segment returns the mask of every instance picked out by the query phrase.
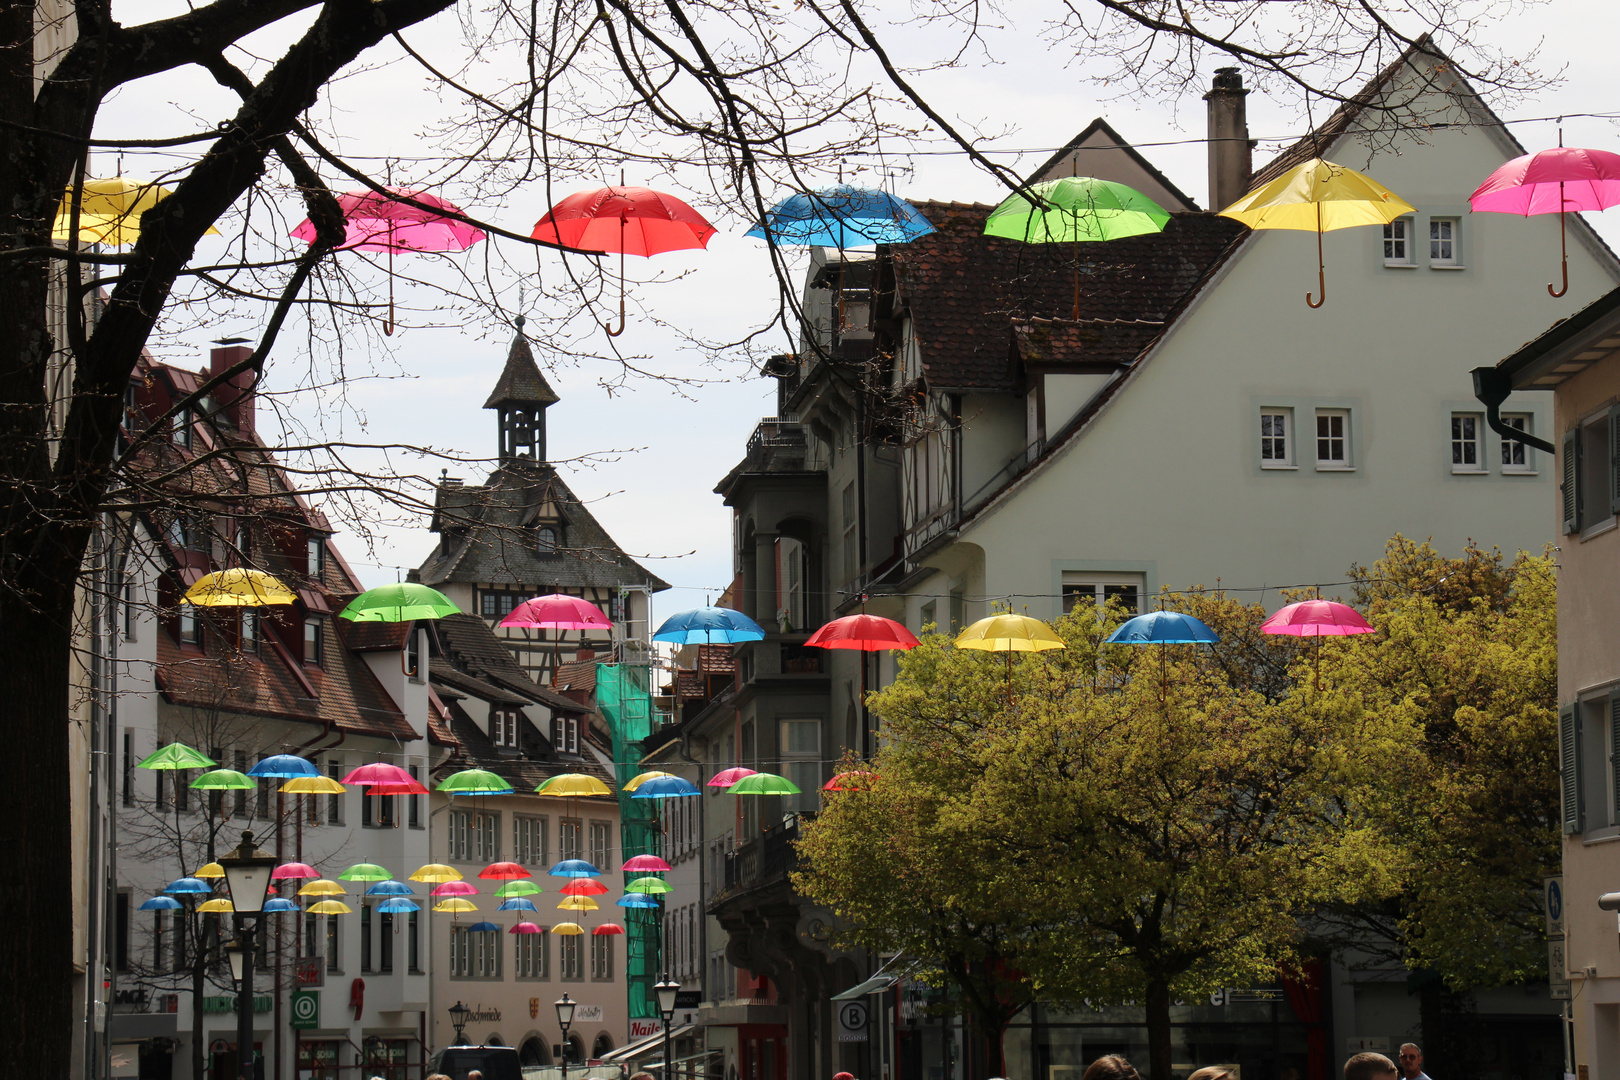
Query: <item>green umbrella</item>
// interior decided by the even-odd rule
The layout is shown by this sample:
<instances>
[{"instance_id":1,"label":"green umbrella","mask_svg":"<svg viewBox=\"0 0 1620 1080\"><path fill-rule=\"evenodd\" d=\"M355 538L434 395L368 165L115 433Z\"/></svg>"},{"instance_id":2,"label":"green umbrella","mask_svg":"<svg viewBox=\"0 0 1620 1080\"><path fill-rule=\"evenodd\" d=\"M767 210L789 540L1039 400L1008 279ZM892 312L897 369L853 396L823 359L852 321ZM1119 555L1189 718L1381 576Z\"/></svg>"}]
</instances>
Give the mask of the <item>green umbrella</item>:
<instances>
[{"instance_id":1,"label":"green umbrella","mask_svg":"<svg viewBox=\"0 0 1620 1080\"><path fill-rule=\"evenodd\" d=\"M422 619L436 619L461 612L440 592L422 584L407 582L377 587L359 595L340 612L340 617L359 622L404 622Z\"/></svg>"},{"instance_id":2,"label":"green umbrella","mask_svg":"<svg viewBox=\"0 0 1620 1080\"><path fill-rule=\"evenodd\" d=\"M257 780L239 771L228 769L217 769L203 773L189 785L192 789L203 790L250 790L258 787Z\"/></svg>"},{"instance_id":3,"label":"green umbrella","mask_svg":"<svg viewBox=\"0 0 1620 1080\"><path fill-rule=\"evenodd\" d=\"M624 890L629 893L660 894L672 891L671 887L664 879L649 876L636 879L625 885Z\"/></svg>"},{"instance_id":4,"label":"green umbrella","mask_svg":"<svg viewBox=\"0 0 1620 1080\"><path fill-rule=\"evenodd\" d=\"M437 790L447 792L463 794L513 794L513 788L510 782L491 772L479 769L465 769L450 775L438 785Z\"/></svg>"},{"instance_id":5,"label":"green umbrella","mask_svg":"<svg viewBox=\"0 0 1620 1080\"><path fill-rule=\"evenodd\" d=\"M387 881L393 877L390 872L376 864L366 863L360 863L350 867L337 877L341 880L368 882Z\"/></svg>"},{"instance_id":6,"label":"green umbrella","mask_svg":"<svg viewBox=\"0 0 1620 1080\"><path fill-rule=\"evenodd\" d=\"M504 898L527 896L542 893L544 889L530 880L513 880L505 883L495 890L495 895Z\"/></svg>"},{"instance_id":7,"label":"green umbrella","mask_svg":"<svg viewBox=\"0 0 1620 1080\"><path fill-rule=\"evenodd\" d=\"M217 763L198 751L182 743L176 742L162 747L138 763L137 767L148 769L187 769L198 768L209 769L215 767Z\"/></svg>"},{"instance_id":8,"label":"green umbrella","mask_svg":"<svg viewBox=\"0 0 1620 1080\"><path fill-rule=\"evenodd\" d=\"M727 789L730 794L777 795L800 794L800 789L787 779L778 775L762 772L757 772L742 779Z\"/></svg>"}]
</instances>

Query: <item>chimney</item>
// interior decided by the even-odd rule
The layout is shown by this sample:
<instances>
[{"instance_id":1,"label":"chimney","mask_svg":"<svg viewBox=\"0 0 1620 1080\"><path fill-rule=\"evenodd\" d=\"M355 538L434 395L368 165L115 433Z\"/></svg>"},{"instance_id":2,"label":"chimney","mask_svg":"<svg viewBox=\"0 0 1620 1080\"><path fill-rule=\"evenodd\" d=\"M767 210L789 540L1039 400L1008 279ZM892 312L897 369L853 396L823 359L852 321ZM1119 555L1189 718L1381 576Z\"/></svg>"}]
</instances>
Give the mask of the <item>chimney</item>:
<instances>
[{"instance_id":1,"label":"chimney","mask_svg":"<svg viewBox=\"0 0 1620 1080\"><path fill-rule=\"evenodd\" d=\"M233 425L245 436L252 436L255 432L252 390L256 374L251 371L243 371L216 389L214 396L225 421ZM210 352L210 374L216 376L248 359L254 351L241 339L224 339Z\"/></svg>"},{"instance_id":2,"label":"chimney","mask_svg":"<svg viewBox=\"0 0 1620 1080\"><path fill-rule=\"evenodd\" d=\"M1245 98L1249 91L1243 87L1241 72L1235 67L1216 68L1212 88L1203 98L1208 104L1207 114L1209 209L1218 213L1246 193L1252 175L1251 145L1246 122Z\"/></svg>"},{"instance_id":3,"label":"chimney","mask_svg":"<svg viewBox=\"0 0 1620 1080\"><path fill-rule=\"evenodd\" d=\"M582 647L577 650L575 663L581 663L594 661L596 654L593 648Z\"/></svg>"}]
</instances>

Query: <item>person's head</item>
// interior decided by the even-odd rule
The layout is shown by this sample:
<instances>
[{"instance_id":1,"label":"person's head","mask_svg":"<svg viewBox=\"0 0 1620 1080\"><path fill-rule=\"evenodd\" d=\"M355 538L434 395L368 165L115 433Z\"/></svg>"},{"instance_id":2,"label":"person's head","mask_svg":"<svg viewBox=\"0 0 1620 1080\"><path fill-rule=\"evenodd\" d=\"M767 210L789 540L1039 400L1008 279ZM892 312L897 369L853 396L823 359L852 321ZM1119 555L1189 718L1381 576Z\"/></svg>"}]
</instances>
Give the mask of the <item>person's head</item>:
<instances>
[{"instance_id":1,"label":"person's head","mask_svg":"<svg viewBox=\"0 0 1620 1080\"><path fill-rule=\"evenodd\" d=\"M1124 1057L1117 1055L1108 1055L1097 1059L1086 1069L1081 1080L1141 1080L1138 1072Z\"/></svg>"},{"instance_id":2,"label":"person's head","mask_svg":"<svg viewBox=\"0 0 1620 1080\"><path fill-rule=\"evenodd\" d=\"M1231 1067L1223 1066L1207 1066L1194 1071L1187 1080L1236 1080L1236 1075Z\"/></svg>"},{"instance_id":3,"label":"person's head","mask_svg":"<svg viewBox=\"0 0 1620 1080\"><path fill-rule=\"evenodd\" d=\"M1389 1080L1397 1075L1396 1065L1382 1054L1371 1052L1363 1052L1355 1055L1348 1059L1344 1067L1344 1080Z\"/></svg>"},{"instance_id":4,"label":"person's head","mask_svg":"<svg viewBox=\"0 0 1620 1080\"><path fill-rule=\"evenodd\" d=\"M852 1073L846 1072L839 1072L833 1075L832 1080L855 1080Z\"/></svg>"},{"instance_id":5,"label":"person's head","mask_svg":"<svg viewBox=\"0 0 1620 1080\"><path fill-rule=\"evenodd\" d=\"M467 1080L483 1080L483 1075L481 1071L477 1070L470 1070L467 1075Z\"/></svg>"},{"instance_id":6,"label":"person's head","mask_svg":"<svg viewBox=\"0 0 1620 1080\"><path fill-rule=\"evenodd\" d=\"M655 1078L652 1074L645 1072L638 1072L633 1074L632 1074L629 1080L655 1080Z\"/></svg>"},{"instance_id":7,"label":"person's head","mask_svg":"<svg viewBox=\"0 0 1620 1080\"><path fill-rule=\"evenodd\" d=\"M1414 1043L1408 1042L1401 1045L1398 1052L1399 1064L1402 1071L1409 1077L1415 1077L1422 1071L1423 1055L1420 1047Z\"/></svg>"}]
</instances>

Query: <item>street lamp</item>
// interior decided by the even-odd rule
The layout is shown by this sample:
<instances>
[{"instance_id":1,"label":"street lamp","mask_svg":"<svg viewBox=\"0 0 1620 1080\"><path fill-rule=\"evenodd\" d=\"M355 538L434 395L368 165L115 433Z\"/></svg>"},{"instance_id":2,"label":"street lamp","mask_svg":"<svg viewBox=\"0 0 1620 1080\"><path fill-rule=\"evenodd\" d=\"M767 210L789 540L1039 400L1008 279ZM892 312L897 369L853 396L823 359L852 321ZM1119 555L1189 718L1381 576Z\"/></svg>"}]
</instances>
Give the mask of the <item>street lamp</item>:
<instances>
[{"instance_id":1,"label":"street lamp","mask_svg":"<svg viewBox=\"0 0 1620 1080\"><path fill-rule=\"evenodd\" d=\"M568 1037L568 1030L572 1023L577 1002L573 1002L565 992L562 997L554 1003L558 1022L561 1029L561 1080L567 1080L567 1069L569 1044Z\"/></svg>"},{"instance_id":2,"label":"street lamp","mask_svg":"<svg viewBox=\"0 0 1620 1080\"><path fill-rule=\"evenodd\" d=\"M238 1076L243 1080L255 1080L253 1052L253 933L256 921L261 915L271 883L271 873L277 863L276 857L256 847L251 832L244 832L240 846L217 860L223 868L235 918L237 937L234 950L228 951L233 975L238 984L237 1011L237 1040Z\"/></svg>"},{"instance_id":3,"label":"street lamp","mask_svg":"<svg viewBox=\"0 0 1620 1080\"><path fill-rule=\"evenodd\" d=\"M663 1080L673 1080L673 1060L671 1034L671 1026L676 1006L676 999L681 987L667 975L653 987L662 1019L664 1039L664 1061Z\"/></svg>"},{"instance_id":4,"label":"street lamp","mask_svg":"<svg viewBox=\"0 0 1620 1080\"><path fill-rule=\"evenodd\" d=\"M472 1011L458 999L456 1003L448 1009L455 1031L456 1045L465 1045L464 1028Z\"/></svg>"}]
</instances>

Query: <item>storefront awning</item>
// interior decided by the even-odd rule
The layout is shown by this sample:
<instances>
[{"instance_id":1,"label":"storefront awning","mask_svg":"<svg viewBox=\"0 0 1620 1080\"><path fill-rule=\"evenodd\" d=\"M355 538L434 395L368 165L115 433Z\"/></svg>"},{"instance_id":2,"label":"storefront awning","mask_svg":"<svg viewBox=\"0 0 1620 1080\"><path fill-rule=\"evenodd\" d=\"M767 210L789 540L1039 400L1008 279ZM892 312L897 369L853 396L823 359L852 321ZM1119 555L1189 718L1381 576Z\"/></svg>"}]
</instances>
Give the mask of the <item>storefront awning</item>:
<instances>
[{"instance_id":1,"label":"storefront awning","mask_svg":"<svg viewBox=\"0 0 1620 1080\"><path fill-rule=\"evenodd\" d=\"M831 1001L845 1001L856 1000L869 994L881 993L892 988L899 980L897 976L878 975L864 981L838 994L832 996Z\"/></svg>"},{"instance_id":2,"label":"storefront awning","mask_svg":"<svg viewBox=\"0 0 1620 1080\"><path fill-rule=\"evenodd\" d=\"M661 1030L655 1034L627 1044L602 1056L599 1060L605 1064L628 1061L649 1052L661 1052L664 1036ZM697 1025L688 1024L673 1028L670 1033L671 1041L694 1034L699 1030Z\"/></svg>"}]
</instances>

